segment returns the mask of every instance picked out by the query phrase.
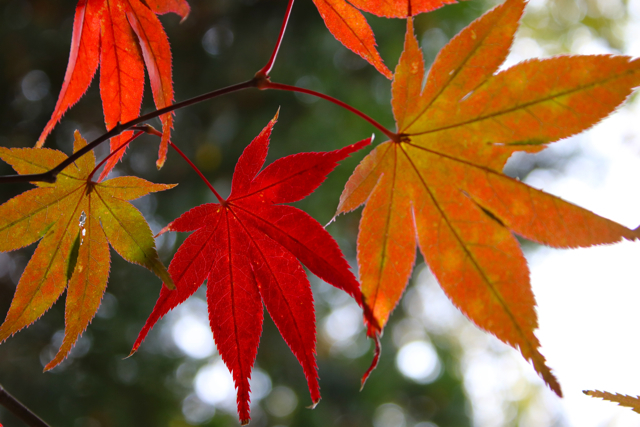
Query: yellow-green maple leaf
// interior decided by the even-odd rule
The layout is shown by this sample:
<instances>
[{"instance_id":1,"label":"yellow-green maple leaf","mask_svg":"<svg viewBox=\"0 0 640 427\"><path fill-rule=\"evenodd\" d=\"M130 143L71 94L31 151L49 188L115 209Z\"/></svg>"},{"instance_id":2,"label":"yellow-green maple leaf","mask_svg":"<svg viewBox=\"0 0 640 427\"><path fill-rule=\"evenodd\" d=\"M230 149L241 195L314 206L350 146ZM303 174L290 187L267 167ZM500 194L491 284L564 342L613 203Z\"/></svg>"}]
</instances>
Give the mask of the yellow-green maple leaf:
<instances>
[{"instance_id":1,"label":"yellow-green maple leaf","mask_svg":"<svg viewBox=\"0 0 640 427\"><path fill-rule=\"evenodd\" d=\"M44 369L51 369L64 360L97 311L107 284L110 264L109 244L127 261L145 266L157 275L168 287L174 287L171 278L158 256L152 232L143 216L129 201L153 192L169 189L176 185L154 184L136 177L119 177L103 182L93 182L90 178L95 165L95 155L90 151L60 173L55 183L36 183L37 187L13 198L0 206L0 252L12 251L41 240L20 279L6 319L0 327L0 343L41 317L67 288L65 316L65 337L57 355ZM0 157L21 174L45 173L68 157L57 150L33 148L12 149L0 147ZM75 152L87 145L86 141L76 131L74 146Z\"/></svg>"}]
</instances>

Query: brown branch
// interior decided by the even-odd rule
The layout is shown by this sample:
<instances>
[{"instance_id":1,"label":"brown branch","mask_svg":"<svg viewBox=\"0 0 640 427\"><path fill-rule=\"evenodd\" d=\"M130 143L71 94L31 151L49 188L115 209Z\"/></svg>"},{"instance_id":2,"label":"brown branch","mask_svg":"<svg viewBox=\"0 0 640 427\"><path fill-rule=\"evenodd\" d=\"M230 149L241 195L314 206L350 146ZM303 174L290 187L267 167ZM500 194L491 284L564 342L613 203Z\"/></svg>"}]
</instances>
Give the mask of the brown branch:
<instances>
[{"instance_id":1,"label":"brown branch","mask_svg":"<svg viewBox=\"0 0 640 427\"><path fill-rule=\"evenodd\" d=\"M144 122L179 109L226 94L248 88L271 89L305 93L314 96L327 100L361 117L383 133L392 140L396 142L401 142L402 136L389 130L370 117L346 103L335 98L312 90L278 83L272 83L267 75L261 74L260 70L253 79L204 94L146 114L123 124L119 123L113 128L70 156L51 170L38 174L10 175L0 176L0 184L28 182L42 182L55 183L58 174L81 157L105 141Z\"/></svg>"},{"instance_id":2,"label":"brown branch","mask_svg":"<svg viewBox=\"0 0 640 427\"><path fill-rule=\"evenodd\" d=\"M105 141L137 125L166 113L182 108L229 93L248 88L256 87L257 79L254 78L248 81L210 92L169 106L141 116L123 124L119 124L81 149L74 153L54 168L46 172L38 174L12 175L0 176L0 184L10 183L31 182L42 182L55 183L59 173L78 159Z\"/></svg>"},{"instance_id":3,"label":"brown branch","mask_svg":"<svg viewBox=\"0 0 640 427\"><path fill-rule=\"evenodd\" d=\"M17 417L26 423L30 427L51 427L28 408L8 392L0 384L0 405L2 405Z\"/></svg>"}]
</instances>

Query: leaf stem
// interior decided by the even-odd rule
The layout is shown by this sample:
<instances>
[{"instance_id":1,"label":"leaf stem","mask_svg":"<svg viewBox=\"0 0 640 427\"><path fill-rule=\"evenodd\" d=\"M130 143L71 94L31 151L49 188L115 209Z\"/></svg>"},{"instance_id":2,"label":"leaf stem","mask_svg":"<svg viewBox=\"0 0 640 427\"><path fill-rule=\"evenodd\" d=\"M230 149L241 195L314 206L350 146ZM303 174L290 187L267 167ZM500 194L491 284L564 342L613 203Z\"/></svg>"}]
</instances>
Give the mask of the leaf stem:
<instances>
[{"instance_id":1,"label":"leaf stem","mask_svg":"<svg viewBox=\"0 0 640 427\"><path fill-rule=\"evenodd\" d=\"M32 174L0 176L0 184L26 182L42 182L55 183L58 174L68 166L74 162L79 158L110 138L116 136L132 127L167 113L207 100L233 92L257 86L259 80L255 78L247 81L210 92L166 107L141 116L123 124L118 124L110 130L70 156L54 168L46 172L38 174Z\"/></svg>"},{"instance_id":2,"label":"leaf stem","mask_svg":"<svg viewBox=\"0 0 640 427\"><path fill-rule=\"evenodd\" d=\"M294 1L295 0L289 0L281 28L278 38L271 57L266 65L260 70L256 74L257 77L264 76L269 76L270 73L273 67L280 47L283 39L284 35L291 13Z\"/></svg>"},{"instance_id":3,"label":"leaf stem","mask_svg":"<svg viewBox=\"0 0 640 427\"><path fill-rule=\"evenodd\" d=\"M222 198L212 185L206 178L196 165L176 146L169 140L169 145L186 161L199 176L205 183L213 193L219 201L221 205L226 206L227 202L224 198Z\"/></svg>"},{"instance_id":4,"label":"leaf stem","mask_svg":"<svg viewBox=\"0 0 640 427\"><path fill-rule=\"evenodd\" d=\"M0 405L2 405L17 417L31 427L50 427L50 426L23 404L8 392L0 384Z\"/></svg>"},{"instance_id":5,"label":"leaf stem","mask_svg":"<svg viewBox=\"0 0 640 427\"><path fill-rule=\"evenodd\" d=\"M130 138L124 143L120 145L117 149L112 152L107 156L97 165L94 168L87 178L87 181L91 181L96 171L110 158L129 145L129 143L141 135L146 132L139 130Z\"/></svg>"},{"instance_id":6,"label":"leaf stem","mask_svg":"<svg viewBox=\"0 0 640 427\"><path fill-rule=\"evenodd\" d=\"M55 167L46 172L38 174L10 175L0 176L0 184L28 182L42 182L55 183L58 174L81 157L105 141L135 126L164 114L226 94L250 88L257 88L263 90L270 89L304 93L310 95L315 96L333 103L357 115L375 127L393 141L398 143L402 141L402 136L387 129L371 117L340 100L328 95L312 90L284 84L271 82L268 75L262 74L262 69L250 80L210 92L154 111L136 118L123 124L119 123L110 130L70 156ZM294 0L290 0L291 7ZM288 14L291 8L289 7Z\"/></svg>"},{"instance_id":7,"label":"leaf stem","mask_svg":"<svg viewBox=\"0 0 640 427\"><path fill-rule=\"evenodd\" d=\"M391 140L398 143L402 141L400 135L390 131L375 120L369 116L340 100L325 94L309 89L283 84L270 82L268 79L260 82L259 89L271 89L304 93L324 99L344 108L360 117L368 122L387 136Z\"/></svg>"}]
</instances>

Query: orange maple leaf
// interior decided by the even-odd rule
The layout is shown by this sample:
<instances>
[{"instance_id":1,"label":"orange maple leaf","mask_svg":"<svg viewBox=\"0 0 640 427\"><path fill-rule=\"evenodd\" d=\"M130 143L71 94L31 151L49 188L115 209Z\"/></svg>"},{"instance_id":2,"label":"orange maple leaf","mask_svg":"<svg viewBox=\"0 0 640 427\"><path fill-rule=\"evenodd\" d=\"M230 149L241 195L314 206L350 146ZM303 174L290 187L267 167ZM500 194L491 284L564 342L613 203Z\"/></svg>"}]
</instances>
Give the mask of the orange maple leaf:
<instances>
[{"instance_id":1,"label":"orange maple leaf","mask_svg":"<svg viewBox=\"0 0 640 427\"><path fill-rule=\"evenodd\" d=\"M168 272L159 259L151 230L141 214L129 201L153 192L169 189L176 185L154 184L136 177L119 177L100 183L92 182L90 178L95 165L95 155L90 151L60 173L55 184L37 183L38 187L19 195L0 206L0 252L15 250L42 239L21 277L6 319L0 327L0 343L41 317L67 288L64 340L56 356L44 369L51 369L64 360L97 311L107 284L110 263L109 244L127 261L145 266L171 287L175 288ZM0 147L0 157L21 174L30 174L48 171L66 159L66 155L57 150L36 148L12 149ZM76 131L74 147L76 151L86 146L86 142Z\"/></svg>"},{"instance_id":2,"label":"orange maple leaf","mask_svg":"<svg viewBox=\"0 0 640 427\"><path fill-rule=\"evenodd\" d=\"M369 324L369 336L379 335L404 290L411 273L416 253L416 240L428 265L453 303L477 325L517 349L559 396L561 389L539 350L540 343L534 334L538 324L527 264L514 233L537 242L559 248L581 247L639 238L639 233L501 174L504 164L514 151L539 152L550 142L578 133L604 118L640 84L640 61L618 56L569 56L527 61L494 75L507 55L524 8L525 0L508 0L469 25L439 53L423 89L424 62L409 19L404 49L392 84L392 104L401 142L388 141L375 148L356 168L342 194L337 214L349 211L365 203L358 235L358 262L363 295L378 324Z\"/></svg>"},{"instance_id":3,"label":"orange maple leaf","mask_svg":"<svg viewBox=\"0 0 640 427\"><path fill-rule=\"evenodd\" d=\"M617 393L613 394L609 392L596 390L584 390L583 393L589 396L606 400L617 403L621 406L631 408L635 413L640 413L640 396L632 397L634 396L625 395Z\"/></svg>"},{"instance_id":4,"label":"orange maple leaf","mask_svg":"<svg viewBox=\"0 0 640 427\"><path fill-rule=\"evenodd\" d=\"M392 18L406 18L423 13L432 11L443 6L443 5L456 3L456 0L366 0L349 0L350 3L359 9L373 14L377 16Z\"/></svg>"},{"instance_id":5,"label":"orange maple leaf","mask_svg":"<svg viewBox=\"0 0 640 427\"><path fill-rule=\"evenodd\" d=\"M62 88L53 114L35 146L42 147L46 138L67 110L79 100L86 91L99 65L101 69L100 80L100 90L107 129L136 118L139 114L144 88L144 65L147 67L155 104L158 109L171 105L174 99L172 82L171 53L167 37L159 20L155 14L174 12L185 18L189 12L189 7L185 0L154 0L143 3L139 0L80 0L76 8L69 61ZM161 117L163 132L157 164L158 169L164 164L173 121L173 114L165 114ZM111 139L111 152L130 139L133 132L129 131ZM124 149L109 159L99 179L104 179L124 153Z\"/></svg>"},{"instance_id":6,"label":"orange maple leaf","mask_svg":"<svg viewBox=\"0 0 640 427\"><path fill-rule=\"evenodd\" d=\"M348 0L313 0L327 27L334 37L346 47L373 65L382 74L391 80L392 74L385 64L376 48L375 36L365 17L358 9L380 16L391 18L405 18L436 9L446 4L456 3L456 0Z\"/></svg>"}]
</instances>

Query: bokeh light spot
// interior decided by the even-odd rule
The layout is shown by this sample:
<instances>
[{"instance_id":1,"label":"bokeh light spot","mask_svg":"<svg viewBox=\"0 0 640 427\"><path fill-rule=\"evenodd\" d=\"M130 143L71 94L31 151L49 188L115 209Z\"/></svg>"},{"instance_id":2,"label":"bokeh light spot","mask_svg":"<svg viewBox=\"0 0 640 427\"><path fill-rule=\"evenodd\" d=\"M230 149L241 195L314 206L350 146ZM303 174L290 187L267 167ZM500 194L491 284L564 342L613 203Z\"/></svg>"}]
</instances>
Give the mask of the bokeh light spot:
<instances>
[{"instance_id":1,"label":"bokeh light spot","mask_svg":"<svg viewBox=\"0 0 640 427\"><path fill-rule=\"evenodd\" d=\"M401 347L396 358L396 364L400 372L405 376L419 383L423 384L430 383L436 380L441 373L442 367L436 351L431 343L424 341L413 341Z\"/></svg>"}]
</instances>

